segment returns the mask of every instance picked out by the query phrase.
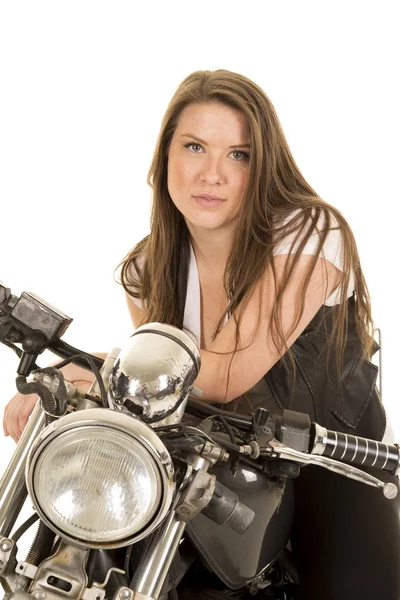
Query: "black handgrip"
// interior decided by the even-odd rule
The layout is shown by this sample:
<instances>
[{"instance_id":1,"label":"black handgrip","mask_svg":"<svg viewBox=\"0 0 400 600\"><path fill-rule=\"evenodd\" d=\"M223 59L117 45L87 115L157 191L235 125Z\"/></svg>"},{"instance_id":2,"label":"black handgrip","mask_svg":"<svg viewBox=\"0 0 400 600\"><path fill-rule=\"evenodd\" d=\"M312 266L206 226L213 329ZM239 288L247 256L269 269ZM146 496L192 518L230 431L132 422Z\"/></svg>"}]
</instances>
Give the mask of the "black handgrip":
<instances>
[{"instance_id":1,"label":"black handgrip","mask_svg":"<svg viewBox=\"0 0 400 600\"><path fill-rule=\"evenodd\" d=\"M335 431L331 431L314 424L315 428L315 436L311 451L311 454L317 454L329 457L344 462L388 471L392 473L396 473L400 466L400 450L398 445L390 445L380 442Z\"/></svg>"}]
</instances>

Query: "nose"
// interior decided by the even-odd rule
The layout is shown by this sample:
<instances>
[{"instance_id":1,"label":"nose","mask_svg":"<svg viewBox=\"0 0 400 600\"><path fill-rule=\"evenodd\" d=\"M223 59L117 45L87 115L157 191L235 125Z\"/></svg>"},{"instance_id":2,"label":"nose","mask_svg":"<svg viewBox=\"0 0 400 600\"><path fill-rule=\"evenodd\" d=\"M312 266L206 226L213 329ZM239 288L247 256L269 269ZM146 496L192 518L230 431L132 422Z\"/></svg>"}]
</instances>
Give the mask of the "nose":
<instances>
[{"instance_id":1,"label":"nose","mask_svg":"<svg viewBox=\"0 0 400 600\"><path fill-rule=\"evenodd\" d=\"M220 159L216 156L209 155L204 161L202 165L201 176L202 179L211 185L222 181L223 177L222 159Z\"/></svg>"}]
</instances>

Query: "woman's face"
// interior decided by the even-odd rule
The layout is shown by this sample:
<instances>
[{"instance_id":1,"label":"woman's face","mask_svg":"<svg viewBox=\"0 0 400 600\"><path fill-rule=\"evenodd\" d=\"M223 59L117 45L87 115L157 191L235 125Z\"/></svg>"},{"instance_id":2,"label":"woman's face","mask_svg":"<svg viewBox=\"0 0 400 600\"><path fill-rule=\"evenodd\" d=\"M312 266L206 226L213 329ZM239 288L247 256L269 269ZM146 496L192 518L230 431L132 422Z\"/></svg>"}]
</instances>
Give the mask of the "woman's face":
<instances>
[{"instance_id":1,"label":"woman's face","mask_svg":"<svg viewBox=\"0 0 400 600\"><path fill-rule=\"evenodd\" d=\"M201 229L216 230L233 229L237 218L248 180L249 168L249 149L250 145L249 130L246 117L239 111L219 102L210 102L199 104L192 104L185 107L180 116L177 127L172 138L168 155L168 190L171 198L178 210L182 213L189 228L192 233ZM217 196L221 200L210 200L197 198L203 194Z\"/></svg>"}]
</instances>

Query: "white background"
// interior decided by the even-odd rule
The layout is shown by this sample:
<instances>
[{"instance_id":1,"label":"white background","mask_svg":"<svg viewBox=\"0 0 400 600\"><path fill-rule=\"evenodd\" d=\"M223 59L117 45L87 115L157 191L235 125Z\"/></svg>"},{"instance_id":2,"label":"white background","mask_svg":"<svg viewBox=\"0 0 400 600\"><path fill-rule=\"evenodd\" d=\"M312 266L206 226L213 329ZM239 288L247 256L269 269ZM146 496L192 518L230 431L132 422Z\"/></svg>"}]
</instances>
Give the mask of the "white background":
<instances>
[{"instance_id":1,"label":"white background","mask_svg":"<svg viewBox=\"0 0 400 600\"><path fill-rule=\"evenodd\" d=\"M399 2L377 1L292 1L144 2L62 1L9 2L0 2L0 279L18 296L24 290L38 294L74 318L64 340L88 351L106 351L125 342L132 331L122 288L113 280L113 271L126 252L147 233L151 192L145 181L163 114L180 81L194 70L225 68L242 73L260 85L272 100L297 163L308 181L321 197L339 208L352 226L372 298L374 319L383 334L383 398L400 442L397 342L399 337L398 298L399 107L400 103L398 80L400 47L396 11ZM1 410L13 394L17 357L4 345L0 349ZM0 436L0 464L2 472L14 448L13 440ZM40 358L43 365L55 358L47 355Z\"/></svg>"}]
</instances>

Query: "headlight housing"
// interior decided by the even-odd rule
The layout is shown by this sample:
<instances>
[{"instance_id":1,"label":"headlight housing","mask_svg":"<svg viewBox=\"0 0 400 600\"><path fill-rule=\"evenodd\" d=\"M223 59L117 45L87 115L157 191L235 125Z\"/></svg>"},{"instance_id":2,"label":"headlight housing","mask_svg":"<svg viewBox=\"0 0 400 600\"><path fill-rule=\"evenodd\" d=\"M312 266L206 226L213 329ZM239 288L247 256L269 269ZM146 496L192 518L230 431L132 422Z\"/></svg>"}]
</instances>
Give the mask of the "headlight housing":
<instances>
[{"instance_id":1,"label":"headlight housing","mask_svg":"<svg viewBox=\"0 0 400 600\"><path fill-rule=\"evenodd\" d=\"M102 408L96 408L77 412L61 418L47 427L37 438L29 454L26 469L27 486L34 506L42 520L60 536L80 546L96 548L113 548L131 544L150 534L167 514L171 504L175 488L173 465L167 449L152 429L131 415Z\"/></svg>"},{"instance_id":2,"label":"headlight housing","mask_svg":"<svg viewBox=\"0 0 400 600\"><path fill-rule=\"evenodd\" d=\"M109 380L108 399L111 408L128 411L141 419L144 423L173 424L181 421L185 403L199 372L201 361L200 350L189 334L170 324L151 322L138 327L120 353L114 365Z\"/></svg>"}]
</instances>

